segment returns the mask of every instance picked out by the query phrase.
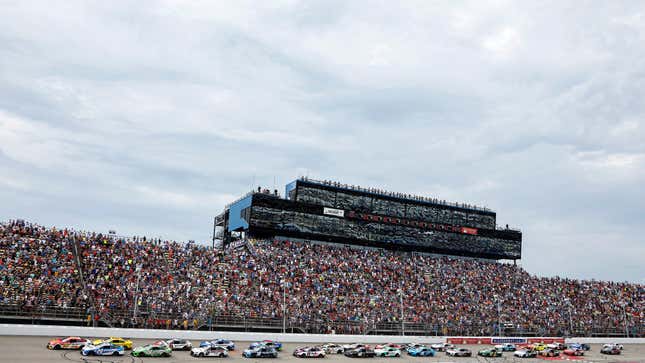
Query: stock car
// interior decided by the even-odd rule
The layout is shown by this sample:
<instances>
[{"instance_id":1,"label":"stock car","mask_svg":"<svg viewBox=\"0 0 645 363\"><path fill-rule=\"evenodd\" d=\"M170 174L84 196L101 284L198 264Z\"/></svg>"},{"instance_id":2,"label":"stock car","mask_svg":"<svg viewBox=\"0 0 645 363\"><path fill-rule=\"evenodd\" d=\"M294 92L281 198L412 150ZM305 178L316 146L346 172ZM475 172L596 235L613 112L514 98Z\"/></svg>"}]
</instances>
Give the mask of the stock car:
<instances>
[{"instance_id":1,"label":"stock car","mask_svg":"<svg viewBox=\"0 0 645 363\"><path fill-rule=\"evenodd\" d=\"M391 347L391 348L402 349L406 348L407 347L401 344L392 343L388 343L386 344L379 344L375 346L375 349L381 349Z\"/></svg>"},{"instance_id":2,"label":"stock car","mask_svg":"<svg viewBox=\"0 0 645 363\"><path fill-rule=\"evenodd\" d=\"M405 350L409 352L412 349L417 349L423 347L424 347L424 345L419 343L411 343L406 345Z\"/></svg>"},{"instance_id":3,"label":"stock car","mask_svg":"<svg viewBox=\"0 0 645 363\"><path fill-rule=\"evenodd\" d=\"M603 348L606 347L615 347L621 350L623 350L623 346L622 344L612 343L608 343L610 344L605 344L604 343Z\"/></svg>"},{"instance_id":4,"label":"stock car","mask_svg":"<svg viewBox=\"0 0 645 363\"><path fill-rule=\"evenodd\" d=\"M376 356L385 357L400 357L401 355L401 350L398 348L390 347L386 346L384 347L375 349L374 351Z\"/></svg>"},{"instance_id":5,"label":"stock car","mask_svg":"<svg viewBox=\"0 0 645 363\"><path fill-rule=\"evenodd\" d=\"M243 356L247 358L278 358L278 351L274 347L262 345L258 345L245 350L244 349Z\"/></svg>"},{"instance_id":6,"label":"stock car","mask_svg":"<svg viewBox=\"0 0 645 363\"><path fill-rule=\"evenodd\" d=\"M216 340L208 341L201 341L199 347L209 347L207 346L216 347L221 347L225 348L230 351L234 350L235 348L235 344L233 341L225 339L214 339Z\"/></svg>"},{"instance_id":7,"label":"stock car","mask_svg":"<svg viewBox=\"0 0 645 363\"><path fill-rule=\"evenodd\" d=\"M539 352L540 357L541 356L548 357L556 357L560 355L560 352L556 350L551 348L547 348Z\"/></svg>"},{"instance_id":8,"label":"stock car","mask_svg":"<svg viewBox=\"0 0 645 363\"><path fill-rule=\"evenodd\" d=\"M325 352L323 348L321 347L313 346L315 347L300 347L294 350L293 354L295 357L302 358L324 358L325 356Z\"/></svg>"},{"instance_id":9,"label":"stock car","mask_svg":"<svg viewBox=\"0 0 645 363\"><path fill-rule=\"evenodd\" d=\"M611 344L607 344L601 349L600 353L602 354L615 355L620 355L621 353L621 349L616 345Z\"/></svg>"},{"instance_id":10,"label":"stock car","mask_svg":"<svg viewBox=\"0 0 645 363\"><path fill-rule=\"evenodd\" d=\"M495 345L494 348L498 350L505 351L516 351L517 347L516 348L515 344L510 343L507 343L503 344Z\"/></svg>"},{"instance_id":11,"label":"stock car","mask_svg":"<svg viewBox=\"0 0 645 363\"><path fill-rule=\"evenodd\" d=\"M537 351L539 352L549 348L545 344L541 343L535 343L532 345L532 349Z\"/></svg>"},{"instance_id":12,"label":"stock car","mask_svg":"<svg viewBox=\"0 0 645 363\"><path fill-rule=\"evenodd\" d=\"M584 355L584 351L581 349L576 349L568 348L563 351L563 354L571 356L582 356Z\"/></svg>"},{"instance_id":13,"label":"stock car","mask_svg":"<svg viewBox=\"0 0 645 363\"><path fill-rule=\"evenodd\" d=\"M90 340L78 337L68 337L66 338L59 338L51 340L47 345L47 348L55 350L62 349L71 349L78 350L89 344L92 344Z\"/></svg>"},{"instance_id":14,"label":"stock car","mask_svg":"<svg viewBox=\"0 0 645 363\"><path fill-rule=\"evenodd\" d=\"M431 347L433 349L436 351L446 351L456 349L456 346L452 344L448 343L440 343L436 344L432 344Z\"/></svg>"},{"instance_id":15,"label":"stock car","mask_svg":"<svg viewBox=\"0 0 645 363\"><path fill-rule=\"evenodd\" d=\"M267 347L273 348L277 351L280 351L282 348L282 343L276 341L268 340L264 340L260 342L255 342L250 345L249 348L252 349L262 346Z\"/></svg>"},{"instance_id":16,"label":"stock car","mask_svg":"<svg viewBox=\"0 0 645 363\"><path fill-rule=\"evenodd\" d=\"M355 358L368 358L375 357L376 354L374 350L364 347L359 347L359 348L347 350L344 353L345 356Z\"/></svg>"},{"instance_id":17,"label":"stock car","mask_svg":"<svg viewBox=\"0 0 645 363\"><path fill-rule=\"evenodd\" d=\"M175 339L166 340L165 343L173 350L191 350L192 348L192 343L189 341L185 339L173 338Z\"/></svg>"},{"instance_id":18,"label":"stock car","mask_svg":"<svg viewBox=\"0 0 645 363\"><path fill-rule=\"evenodd\" d=\"M513 355L516 357L521 358L536 358L537 356L537 351L530 349L519 349L521 350L516 350Z\"/></svg>"},{"instance_id":19,"label":"stock car","mask_svg":"<svg viewBox=\"0 0 645 363\"><path fill-rule=\"evenodd\" d=\"M110 343L116 346L120 346L127 350L133 349L132 348L132 341L117 337L109 337L111 338L103 339L97 339L92 342L92 345L96 346L97 345L104 343Z\"/></svg>"},{"instance_id":20,"label":"stock car","mask_svg":"<svg viewBox=\"0 0 645 363\"><path fill-rule=\"evenodd\" d=\"M146 345L139 347L135 348L131 353L132 356L139 357L170 357L172 353L172 349L166 344L162 345L148 344L150 345Z\"/></svg>"},{"instance_id":21,"label":"stock car","mask_svg":"<svg viewBox=\"0 0 645 363\"><path fill-rule=\"evenodd\" d=\"M341 354L344 352L344 348L341 345L332 343L328 343L323 345L322 346L323 351L324 350L326 354Z\"/></svg>"},{"instance_id":22,"label":"stock car","mask_svg":"<svg viewBox=\"0 0 645 363\"><path fill-rule=\"evenodd\" d=\"M344 350L344 351L353 350L359 348L363 348L368 347L367 345L358 343L349 343L351 344L346 344L342 346Z\"/></svg>"},{"instance_id":23,"label":"stock car","mask_svg":"<svg viewBox=\"0 0 645 363\"><path fill-rule=\"evenodd\" d=\"M564 343L551 343L546 345L548 346L547 347L551 349L560 350L564 350L567 348Z\"/></svg>"},{"instance_id":24,"label":"stock car","mask_svg":"<svg viewBox=\"0 0 645 363\"><path fill-rule=\"evenodd\" d=\"M570 343L568 347L571 349L577 349L585 351L589 351L590 349L590 345L585 343Z\"/></svg>"},{"instance_id":25,"label":"stock car","mask_svg":"<svg viewBox=\"0 0 645 363\"><path fill-rule=\"evenodd\" d=\"M478 355L484 357L502 357L502 349L498 350L497 348L486 348L478 351Z\"/></svg>"},{"instance_id":26,"label":"stock car","mask_svg":"<svg viewBox=\"0 0 645 363\"><path fill-rule=\"evenodd\" d=\"M117 346L108 342L104 342L97 345L88 345L82 348L81 353L83 356L113 356L124 355L124 350L123 346Z\"/></svg>"},{"instance_id":27,"label":"stock car","mask_svg":"<svg viewBox=\"0 0 645 363\"><path fill-rule=\"evenodd\" d=\"M408 349L407 351L410 356L427 356L434 357L436 353L435 350L430 347L422 346L414 348L412 348Z\"/></svg>"},{"instance_id":28,"label":"stock car","mask_svg":"<svg viewBox=\"0 0 645 363\"><path fill-rule=\"evenodd\" d=\"M472 351L466 348L452 348L454 349L449 349L446 351L446 355L454 357L471 357L472 355Z\"/></svg>"},{"instance_id":29,"label":"stock car","mask_svg":"<svg viewBox=\"0 0 645 363\"><path fill-rule=\"evenodd\" d=\"M203 347L191 348L190 355L194 357L216 357L223 358L228 357L229 354L227 349L225 347L217 346L207 346Z\"/></svg>"}]
</instances>

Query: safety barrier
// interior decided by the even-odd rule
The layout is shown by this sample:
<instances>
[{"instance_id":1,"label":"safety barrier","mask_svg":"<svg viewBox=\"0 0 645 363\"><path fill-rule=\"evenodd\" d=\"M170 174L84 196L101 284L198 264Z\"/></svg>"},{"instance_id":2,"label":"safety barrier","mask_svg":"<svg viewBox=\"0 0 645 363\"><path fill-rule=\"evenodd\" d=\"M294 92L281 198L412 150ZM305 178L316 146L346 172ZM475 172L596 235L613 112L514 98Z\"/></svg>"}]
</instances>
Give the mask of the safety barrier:
<instances>
[{"instance_id":1,"label":"safety barrier","mask_svg":"<svg viewBox=\"0 0 645 363\"><path fill-rule=\"evenodd\" d=\"M340 335L318 334L289 334L203 331L181 330L135 329L104 328L61 326L11 324L0 324L0 336L42 336L53 337L68 336L101 337L117 336L130 338L159 339L181 338L195 340L204 340L222 337L236 341L253 341L269 339L284 342L317 343L327 342L340 343L354 342L373 343L391 342L396 343L435 343L452 342L461 344L466 341L470 344L477 344L479 340L484 344L491 342L508 341L514 339L528 339L526 338L500 337L447 337L425 336L391 336L369 335ZM645 338L603 338L576 337L564 339L566 343L573 342L580 342L594 344L610 343L631 344L645 344ZM539 338L527 338L533 341L562 341L562 338L547 337Z\"/></svg>"}]
</instances>

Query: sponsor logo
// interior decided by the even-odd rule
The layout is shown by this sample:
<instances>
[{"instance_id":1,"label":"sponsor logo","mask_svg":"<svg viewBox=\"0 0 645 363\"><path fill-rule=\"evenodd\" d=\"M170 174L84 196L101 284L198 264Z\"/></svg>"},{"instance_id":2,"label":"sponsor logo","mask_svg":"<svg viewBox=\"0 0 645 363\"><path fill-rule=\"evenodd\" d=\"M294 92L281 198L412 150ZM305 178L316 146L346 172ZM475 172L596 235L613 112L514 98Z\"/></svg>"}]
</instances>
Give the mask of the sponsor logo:
<instances>
[{"instance_id":1,"label":"sponsor logo","mask_svg":"<svg viewBox=\"0 0 645 363\"><path fill-rule=\"evenodd\" d=\"M344 210L336 209L332 208L324 207L323 213L326 215L329 215L339 217L344 217Z\"/></svg>"}]
</instances>

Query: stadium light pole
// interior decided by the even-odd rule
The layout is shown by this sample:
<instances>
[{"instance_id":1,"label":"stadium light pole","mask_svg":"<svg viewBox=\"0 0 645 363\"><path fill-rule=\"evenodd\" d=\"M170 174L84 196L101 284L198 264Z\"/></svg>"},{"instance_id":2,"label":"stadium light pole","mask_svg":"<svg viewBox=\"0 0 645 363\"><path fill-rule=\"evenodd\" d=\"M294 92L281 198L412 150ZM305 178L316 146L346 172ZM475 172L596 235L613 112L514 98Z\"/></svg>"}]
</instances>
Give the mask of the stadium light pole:
<instances>
[{"instance_id":1,"label":"stadium light pole","mask_svg":"<svg viewBox=\"0 0 645 363\"><path fill-rule=\"evenodd\" d=\"M285 280L282 281L283 293L283 334L287 333L286 332L286 285Z\"/></svg>"},{"instance_id":2,"label":"stadium light pole","mask_svg":"<svg viewBox=\"0 0 645 363\"><path fill-rule=\"evenodd\" d=\"M572 336L573 336L573 332L572 313L572 308L573 306L569 298L565 298L564 300L567 304L568 311L569 315L569 319L570 331L569 335Z\"/></svg>"},{"instance_id":3,"label":"stadium light pole","mask_svg":"<svg viewBox=\"0 0 645 363\"><path fill-rule=\"evenodd\" d=\"M629 337L628 327L627 324L626 307L626 303L624 301L620 303L623 311L623 315L625 334L628 339Z\"/></svg>"},{"instance_id":4,"label":"stadium light pole","mask_svg":"<svg viewBox=\"0 0 645 363\"><path fill-rule=\"evenodd\" d=\"M405 334L405 330L404 315L403 296L403 290L401 289L399 289L400 305L401 311L400 315L401 319L401 330L403 337Z\"/></svg>"},{"instance_id":5,"label":"stadium light pole","mask_svg":"<svg viewBox=\"0 0 645 363\"><path fill-rule=\"evenodd\" d=\"M136 318L138 305L138 294L140 279L141 270L141 266L137 265L136 269L137 273L137 279L135 291L134 309L133 312L133 324Z\"/></svg>"},{"instance_id":6,"label":"stadium light pole","mask_svg":"<svg viewBox=\"0 0 645 363\"><path fill-rule=\"evenodd\" d=\"M498 336L501 337L501 300L500 300L498 295L493 295L494 298L497 304L498 322Z\"/></svg>"}]
</instances>

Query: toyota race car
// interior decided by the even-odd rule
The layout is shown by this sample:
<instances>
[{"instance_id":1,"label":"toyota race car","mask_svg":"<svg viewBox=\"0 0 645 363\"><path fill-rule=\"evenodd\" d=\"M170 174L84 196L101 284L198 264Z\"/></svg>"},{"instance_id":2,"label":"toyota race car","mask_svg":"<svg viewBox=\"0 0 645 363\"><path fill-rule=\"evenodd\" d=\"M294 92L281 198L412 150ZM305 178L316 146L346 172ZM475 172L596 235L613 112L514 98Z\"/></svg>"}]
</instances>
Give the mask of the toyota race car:
<instances>
[{"instance_id":1,"label":"toyota race car","mask_svg":"<svg viewBox=\"0 0 645 363\"><path fill-rule=\"evenodd\" d=\"M90 340L78 337L69 337L65 338L60 338L51 340L47 345L47 348L55 350L62 349L82 349L85 345L92 344Z\"/></svg>"},{"instance_id":2,"label":"toyota race car","mask_svg":"<svg viewBox=\"0 0 645 363\"><path fill-rule=\"evenodd\" d=\"M174 339L166 340L166 344L173 350L191 350L192 348L192 343L189 341L185 339L180 339L176 338Z\"/></svg>"},{"instance_id":3,"label":"toyota race car","mask_svg":"<svg viewBox=\"0 0 645 363\"><path fill-rule=\"evenodd\" d=\"M243 356L247 358L278 358L278 352L274 347L262 345L256 345L258 346L244 350Z\"/></svg>"},{"instance_id":4,"label":"toyota race car","mask_svg":"<svg viewBox=\"0 0 645 363\"><path fill-rule=\"evenodd\" d=\"M505 351L516 351L517 348L516 348L515 344L510 343L507 343L503 344L495 345L494 348L498 350Z\"/></svg>"},{"instance_id":5,"label":"toyota race car","mask_svg":"<svg viewBox=\"0 0 645 363\"><path fill-rule=\"evenodd\" d=\"M217 346L207 346L205 347L199 347L191 349L190 355L194 357L217 357L221 358L228 357L228 351L225 347Z\"/></svg>"},{"instance_id":6,"label":"toyota race car","mask_svg":"<svg viewBox=\"0 0 645 363\"><path fill-rule=\"evenodd\" d=\"M325 357L325 353L322 347L301 347L294 350L293 355L299 358L323 358Z\"/></svg>"},{"instance_id":7,"label":"toyota race car","mask_svg":"<svg viewBox=\"0 0 645 363\"><path fill-rule=\"evenodd\" d=\"M97 356L111 356L124 355L124 350L123 346L117 346L108 342L105 342L98 345L86 345L81 351L82 356L88 356L92 355Z\"/></svg>"},{"instance_id":8,"label":"toyota race car","mask_svg":"<svg viewBox=\"0 0 645 363\"><path fill-rule=\"evenodd\" d=\"M448 356L459 357L471 357L472 353L469 349L465 348L452 348L454 349L449 349L445 352Z\"/></svg>"},{"instance_id":9,"label":"toyota race car","mask_svg":"<svg viewBox=\"0 0 645 363\"><path fill-rule=\"evenodd\" d=\"M94 340L92 344L96 346L97 345L104 343L110 343L116 346L121 346L125 349L128 350L132 349L132 341L117 337L109 337L111 338L103 339L98 339Z\"/></svg>"},{"instance_id":10,"label":"toyota race car","mask_svg":"<svg viewBox=\"0 0 645 363\"><path fill-rule=\"evenodd\" d=\"M400 349L391 347L382 347L384 348L375 349L374 351L376 356L385 357L400 357L401 353Z\"/></svg>"},{"instance_id":11,"label":"toyota race car","mask_svg":"<svg viewBox=\"0 0 645 363\"><path fill-rule=\"evenodd\" d=\"M495 348L487 348L478 351L478 355L484 357L501 357L502 355L502 351L501 349L499 350Z\"/></svg>"},{"instance_id":12,"label":"toyota race car","mask_svg":"<svg viewBox=\"0 0 645 363\"><path fill-rule=\"evenodd\" d=\"M327 354L341 354L344 352L344 348L341 345L332 343L327 343L322 346L322 348L325 352Z\"/></svg>"},{"instance_id":13,"label":"toyota race car","mask_svg":"<svg viewBox=\"0 0 645 363\"><path fill-rule=\"evenodd\" d=\"M523 349L519 350L517 350L514 352L514 356L520 358L533 358L537 357L537 352L533 350Z\"/></svg>"},{"instance_id":14,"label":"toyota race car","mask_svg":"<svg viewBox=\"0 0 645 363\"><path fill-rule=\"evenodd\" d=\"M172 353L172 349L167 345L155 345L149 344L151 345L146 345L133 349L131 355L138 357L170 357Z\"/></svg>"},{"instance_id":15,"label":"toyota race car","mask_svg":"<svg viewBox=\"0 0 645 363\"><path fill-rule=\"evenodd\" d=\"M410 356L427 356L434 357L436 353L435 352L432 348L424 346L420 346L420 347L413 348L409 348L407 351Z\"/></svg>"},{"instance_id":16,"label":"toyota race car","mask_svg":"<svg viewBox=\"0 0 645 363\"><path fill-rule=\"evenodd\" d=\"M225 339L214 339L216 340L208 341L201 341L199 347L209 347L207 346L216 347L221 347L225 348L230 351L234 350L235 348L235 344L233 341Z\"/></svg>"}]
</instances>

